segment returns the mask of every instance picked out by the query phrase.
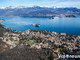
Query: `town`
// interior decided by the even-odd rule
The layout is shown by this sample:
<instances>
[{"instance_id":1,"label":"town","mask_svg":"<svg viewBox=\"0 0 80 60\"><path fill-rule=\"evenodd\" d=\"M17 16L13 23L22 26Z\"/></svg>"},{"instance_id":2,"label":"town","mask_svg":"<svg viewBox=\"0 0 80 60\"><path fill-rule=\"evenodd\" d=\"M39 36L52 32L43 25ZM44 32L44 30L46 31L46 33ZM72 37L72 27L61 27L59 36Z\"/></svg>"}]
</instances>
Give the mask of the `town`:
<instances>
[{"instance_id":1,"label":"town","mask_svg":"<svg viewBox=\"0 0 80 60\"><path fill-rule=\"evenodd\" d=\"M71 54L76 54L80 53L80 36L73 35L69 35L64 33L58 33L49 31L45 31L33 30L27 30L22 32L20 31L16 31L8 32L4 33L4 36L2 37L2 41L9 45L10 49L11 49L17 46L22 45L26 45L30 47L31 48L41 49L46 48L51 49L53 51L53 55L54 57L58 57L58 54L64 54L62 55Z\"/></svg>"}]
</instances>

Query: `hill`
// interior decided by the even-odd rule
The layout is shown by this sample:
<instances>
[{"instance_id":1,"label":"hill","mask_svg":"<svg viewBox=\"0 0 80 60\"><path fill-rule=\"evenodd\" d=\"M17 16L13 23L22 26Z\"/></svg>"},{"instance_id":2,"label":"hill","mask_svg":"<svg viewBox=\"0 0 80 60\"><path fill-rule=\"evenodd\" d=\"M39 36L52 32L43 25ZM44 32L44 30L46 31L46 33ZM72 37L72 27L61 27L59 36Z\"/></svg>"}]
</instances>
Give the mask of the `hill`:
<instances>
[{"instance_id":1,"label":"hill","mask_svg":"<svg viewBox=\"0 0 80 60\"><path fill-rule=\"evenodd\" d=\"M36 49L32 49L27 46L21 45L23 46L18 46L12 49L5 52L1 54L0 55L0 60L52 60L54 58L50 55L52 54L50 49L44 49L40 50ZM49 55L48 53L49 51Z\"/></svg>"}]
</instances>

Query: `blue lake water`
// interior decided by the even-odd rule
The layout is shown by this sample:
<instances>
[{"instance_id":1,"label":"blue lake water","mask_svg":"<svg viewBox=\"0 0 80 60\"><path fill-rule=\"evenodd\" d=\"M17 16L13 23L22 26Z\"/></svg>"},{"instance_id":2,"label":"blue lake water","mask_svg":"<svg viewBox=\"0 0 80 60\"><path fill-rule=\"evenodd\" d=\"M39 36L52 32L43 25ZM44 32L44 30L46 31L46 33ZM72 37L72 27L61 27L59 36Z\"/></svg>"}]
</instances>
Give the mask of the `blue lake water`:
<instances>
[{"instance_id":1,"label":"blue lake water","mask_svg":"<svg viewBox=\"0 0 80 60\"><path fill-rule=\"evenodd\" d=\"M30 29L42 30L46 30L50 31L59 32L70 34L76 35L80 35L80 16L79 15L75 18L74 18L70 17L72 18L64 17L59 18L61 17L55 17L55 18L51 20L48 18L30 18L26 17L28 18L20 17L1 17L0 19L4 19L7 21L3 21L2 24L6 26L7 28L11 28L12 30L23 31ZM39 24L42 26L39 27L35 27L31 25L33 24Z\"/></svg>"}]
</instances>

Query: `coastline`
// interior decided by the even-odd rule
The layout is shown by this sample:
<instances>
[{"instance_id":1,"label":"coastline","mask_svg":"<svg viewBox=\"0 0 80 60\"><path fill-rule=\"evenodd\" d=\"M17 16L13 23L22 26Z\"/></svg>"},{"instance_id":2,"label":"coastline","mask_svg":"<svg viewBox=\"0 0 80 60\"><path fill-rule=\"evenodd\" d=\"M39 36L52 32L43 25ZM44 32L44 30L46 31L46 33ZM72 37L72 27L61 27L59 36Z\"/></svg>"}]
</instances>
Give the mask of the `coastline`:
<instances>
[{"instance_id":1,"label":"coastline","mask_svg":"<svg viewBox=\"0 0 80 60\"><path fill-rule=\"evenodd\" d=\"M70 17L68 18L72 17L76 17L76 15L80 15L80 14L76 14L66 15L62 14L64 15L58 15L46 16L0 16L1 17L24 17L35 18L48 18L59 17Z\"/></svg>"}]
</instances>

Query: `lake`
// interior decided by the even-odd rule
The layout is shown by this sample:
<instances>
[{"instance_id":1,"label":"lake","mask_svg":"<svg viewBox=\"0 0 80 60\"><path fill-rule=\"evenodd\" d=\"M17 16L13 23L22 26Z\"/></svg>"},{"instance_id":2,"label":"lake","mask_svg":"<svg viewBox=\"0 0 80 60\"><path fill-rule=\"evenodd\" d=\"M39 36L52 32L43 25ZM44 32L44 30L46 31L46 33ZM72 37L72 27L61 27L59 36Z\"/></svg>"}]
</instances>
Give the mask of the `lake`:
<instances>
[{"instance_id":1,"label":"lake","mask_svg":"<svg viewBox=\"0 0 80 60\"><path fill-rule=\"evenodd\" d=\"M65 33L75 35L80 35L80 17L79 14L76 18L70 17L71 18L65 17L54 17L54 19L44 18L35 18L21 17L1 17L0 19L4 19L7 21L3 21L2 24L6 26L7 28L11 28L12 30L23 31L30 29L42 30L46 30L51 31ZM42 26L39 27L35 27L31 25L33 24L39 24Z\"/></svg>"}]
</instances>

